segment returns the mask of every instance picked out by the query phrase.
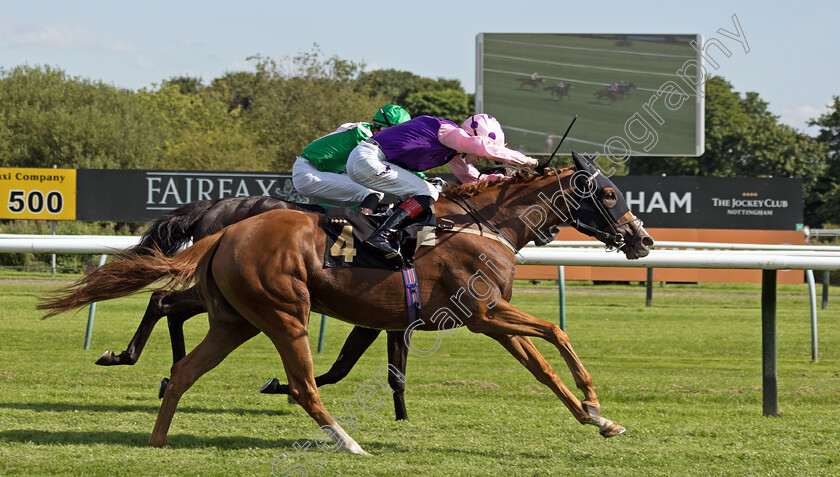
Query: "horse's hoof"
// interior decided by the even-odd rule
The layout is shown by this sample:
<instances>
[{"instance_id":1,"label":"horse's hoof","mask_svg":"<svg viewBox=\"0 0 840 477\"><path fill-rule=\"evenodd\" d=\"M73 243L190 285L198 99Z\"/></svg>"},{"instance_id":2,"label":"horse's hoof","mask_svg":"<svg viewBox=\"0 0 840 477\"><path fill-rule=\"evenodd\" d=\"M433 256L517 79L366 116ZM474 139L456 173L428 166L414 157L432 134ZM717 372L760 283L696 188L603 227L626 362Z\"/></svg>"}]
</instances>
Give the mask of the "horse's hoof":
<instances>
[{"instance_id":1,"label":"horse's hoof","mask_svg":"<svg viewBox=\"0 0 840 477\"><path fill-rule=\"evenodd\" d=\"M600 410L599 406L583 403L582 402L582 407L588 415L588 420L582 423L598 426L600 435L606 438L613 437L623 433L627 430L622 426L610 420L600 416Z\"/></svg>"},{"instance_id":2,"label":"horse's hoof","mask_svg":"<svg viewBox=\"0 0 840 477\"><path fill-rule=\"evenodd\" d=\"M627 431L624 427L607 419L605 419L599 427L599 434L606 438L617 436Z\"/></svg>"},{"instance_id":3,"label":"horse's hoof","mask_svg":"<svg viewBox=\"0 0 840 477\"><path fill-rule=\"evenodd\" d=\"M277 394L277 390L280 384L278 378L272 378L261 387L259 392L265 394Z\"/></svg>"},{"instance_id":4,"label":"horse's hoof","mask_svg":"<svg viewBox=\"0 0 840 477\"><path fill-rule=\"evenodd\" d=\"M104 352L95 362L96 365L105 366L109 366L114 364L115 357L115 353L109 349Z\"/></svg>"},{"instance_id":5,"label":"horse's hoof","mask_svg":"<svg viewBox=\"0 0 840 477\"><path fill-rule=\"evenodd\" d=\"M159 399L163 398L169 382L169 378L163 378L160 383L159 386Z\"/></svg>"}]
</instances>

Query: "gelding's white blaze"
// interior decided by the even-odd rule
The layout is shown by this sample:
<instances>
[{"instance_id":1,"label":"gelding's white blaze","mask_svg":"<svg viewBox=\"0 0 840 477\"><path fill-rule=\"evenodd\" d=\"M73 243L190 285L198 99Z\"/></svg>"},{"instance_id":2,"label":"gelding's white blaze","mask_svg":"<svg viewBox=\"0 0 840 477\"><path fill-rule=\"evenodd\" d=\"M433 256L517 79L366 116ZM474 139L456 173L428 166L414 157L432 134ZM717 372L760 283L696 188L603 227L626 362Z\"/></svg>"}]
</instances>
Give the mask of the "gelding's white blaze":
<instances>
[{"instance_id":1,"label":"gelding's white blaze","mask_svg":"<svg viewBox=\"0 0 840 477\"><path fill-rule=\"evenodd\" d=\"M327 433L339 447L341 451L352 454L369 456L370 454L365 451L361 447L353 438L349 436L339 424L334 422L335 423L323 427L328 428L333 432L327 432Z\"/></svg>"}]
</instances>

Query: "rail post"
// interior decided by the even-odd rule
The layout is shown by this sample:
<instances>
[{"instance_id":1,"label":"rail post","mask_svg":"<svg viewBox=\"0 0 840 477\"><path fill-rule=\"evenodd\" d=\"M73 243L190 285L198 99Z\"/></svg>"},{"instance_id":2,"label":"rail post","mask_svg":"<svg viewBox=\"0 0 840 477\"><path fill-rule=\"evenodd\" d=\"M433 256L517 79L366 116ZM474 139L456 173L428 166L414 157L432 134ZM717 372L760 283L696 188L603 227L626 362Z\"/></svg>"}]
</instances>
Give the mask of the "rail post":
<instances>
[{"instance_id":1,"label":"rail post","mask_svg":"<svg viewBox=\"0 0 840 477\"><path fill-rule=\"evenodd\" d=\"M565 279L564 266L558 266L558 276L559 306L559 326L565 333L566 329L566 318L565 295Z\"/></svg>"},{"instance_id":2,"label":"rail post","mask_svg":"<svg viewBox=\"0 0 840 477\"><path fill-rule=\"evenodd\" d=\"M319 337L317 349L317 353L321 353L323 352L325 336L325 331L327 319L327 315L321 314L321 321L319 333Z\"/></svg>"},{"instance_id":3,"label":"rail post","mask_svg":"<svg viewBox=\"0 0 840 477\"><path fill-rule=\"evenodd\" d=\"M774 417L778 416L777 369L776 340L776 292L777 270L762 270L762 368L763 416Z\"/></svg>"},{"instance_id":4,"label":"rail post","mask_svg":"<svg viewBox=\"0 0 840 477\"><path fill-rule=\"evenodd\" d=\"M89 350L92 333L92 330L95 312L96 306L96 302L92 302L89 307L89 313L85 337L84 346L84 350ZM102 254L100 258L98 266L102 266L106 263L107 255Z\"/></svg>"}]
</instances>

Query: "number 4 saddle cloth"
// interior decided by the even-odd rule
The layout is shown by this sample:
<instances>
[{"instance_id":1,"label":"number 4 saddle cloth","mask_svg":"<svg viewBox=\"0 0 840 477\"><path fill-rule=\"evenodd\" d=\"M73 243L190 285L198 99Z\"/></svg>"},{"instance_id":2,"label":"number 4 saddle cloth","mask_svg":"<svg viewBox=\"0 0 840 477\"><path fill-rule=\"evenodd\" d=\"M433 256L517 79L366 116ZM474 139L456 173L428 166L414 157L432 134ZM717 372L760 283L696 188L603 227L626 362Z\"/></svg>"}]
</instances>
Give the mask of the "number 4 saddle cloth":
<instances>
[{"instance_id":1,"label":"number 4 saddle cloth","mask_svg":"<svg viewBox=\"0 0 840 477\"><path fill-rule=\"evenodd\" d=\"M363 246L363 242L388 218L387 214L367 216L350 209L330 206L323 217L323 226L326 232L326 247L323 265L328 268L339 267L357 267L395 270L394 266L382 255ZM414 253L422 245L435 245L435 222L434 207L433 207L419 216L401 232L399 237L400 251L407 266L411 266Z\"/></svg>"}]
</instances>

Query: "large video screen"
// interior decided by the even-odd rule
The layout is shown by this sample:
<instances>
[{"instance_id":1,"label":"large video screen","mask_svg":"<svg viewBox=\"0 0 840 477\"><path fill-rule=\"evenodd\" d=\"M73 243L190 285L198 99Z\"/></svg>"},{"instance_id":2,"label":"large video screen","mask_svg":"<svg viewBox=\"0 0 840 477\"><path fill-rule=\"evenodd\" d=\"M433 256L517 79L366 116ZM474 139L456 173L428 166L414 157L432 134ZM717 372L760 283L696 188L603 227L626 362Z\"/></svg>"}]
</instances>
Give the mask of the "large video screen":
<instances>
[{"instance_id":1,"label":"large video screen","mask_svg":"<svg viewBox=\"0 0 840 477\"><path fill-rule=\"evenodd\" d=\"M481 33L477 36L477 65L476 110L498 117L503 126L508 146L530 155L551 154L574 116L579 116L558 154L568 154L572 151L606 155L616 158L628 156L697 156L703 153L703 81L702 58L691 44L702 45L702 37L693 34L543 34Z\"/></svg>"}]
</instances>

